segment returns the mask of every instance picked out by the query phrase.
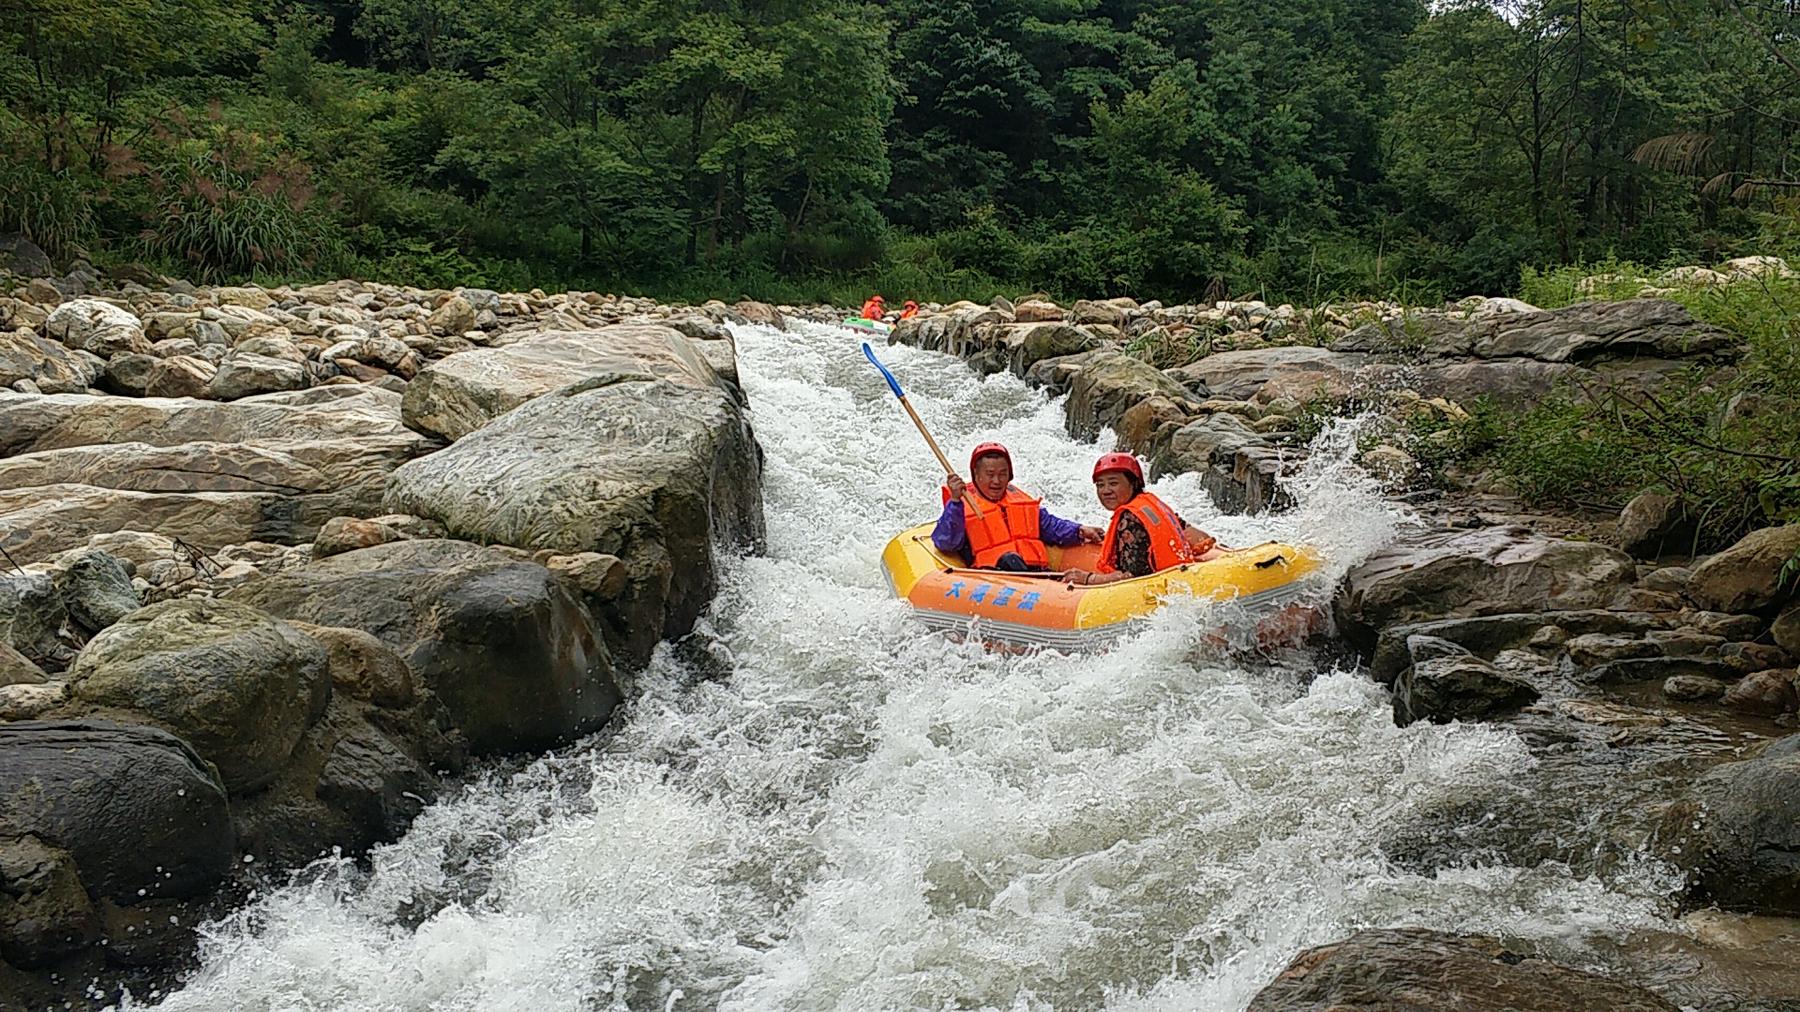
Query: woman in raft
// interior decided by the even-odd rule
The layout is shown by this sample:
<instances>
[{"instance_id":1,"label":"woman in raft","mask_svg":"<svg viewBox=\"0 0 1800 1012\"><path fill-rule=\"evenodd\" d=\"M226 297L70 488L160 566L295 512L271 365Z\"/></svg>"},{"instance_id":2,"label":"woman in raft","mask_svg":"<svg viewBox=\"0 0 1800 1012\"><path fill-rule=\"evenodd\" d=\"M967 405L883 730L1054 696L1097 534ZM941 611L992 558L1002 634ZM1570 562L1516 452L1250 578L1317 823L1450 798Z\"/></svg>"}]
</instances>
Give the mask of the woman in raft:
<instances>
[{"instance_id":1,"label":"woman in raft","mask_svg":"<svg viewBox=\"0 0 1800 1012\"><path fill-rule=\"evenodd\" d=\"M1092 473L1096 494L1102 507L1112 511L1112 519L1102 542L1099 560L1094 571L1072 568L1064 572L1063 581L1073 585L1101 585L1147 575L1183 563L1207 561L1224 553L1213 537L1190 525L1152 493L1146 492L1142 467L1133 455L1111 452L1099 458Z\"/></svg>"}]
</instances>

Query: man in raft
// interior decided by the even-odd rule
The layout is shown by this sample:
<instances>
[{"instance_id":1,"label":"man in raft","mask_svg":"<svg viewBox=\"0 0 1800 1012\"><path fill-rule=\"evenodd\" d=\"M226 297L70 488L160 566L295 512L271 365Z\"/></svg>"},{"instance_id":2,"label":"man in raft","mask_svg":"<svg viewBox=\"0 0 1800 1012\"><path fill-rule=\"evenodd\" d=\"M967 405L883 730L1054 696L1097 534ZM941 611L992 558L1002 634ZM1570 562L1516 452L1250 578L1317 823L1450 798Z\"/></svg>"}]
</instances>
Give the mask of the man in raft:
<instances>
[{"instance_id":1,"label":"man in raft","mask_svg":"<svg viewBox=\"0 0 1800 1012\"><path fill-rule=\"evenodd\" d=\"M882 296L874 293L864 304L860 312L861 319L880 322L885 314L885 305Z\"/></svg>"},{"instance_id":2,"label":"man in raft","mask_svg":"<svg viewBox=\"0 0 1800 1012\"><path fill-rule=\"evenodd\" d=\"M1152 493L1146 492L1142 467L1132 454L1110 453L1099 457L1092 475L1099 503L1113 514L1101 544L1100 558L1093 572L1074 567L1064 573L1063 582L1076 585L1101 585L1146 575L1189 562L1207 561L1223 553L1213 537L1190 525Z\"/></svg>"},{"instance_id":3,"label":"man in raft","mask_svg":"<svg viewBox=\"0 0 1800 1012\"><path fill-rule=\"evenodd\" d=\"M913 300L907 300L904 304L899 319L904 320L910 319L917 315L920 309L919 304Z\"/></svg>"},{"instance_id":4,"label":"man in raft","mask_svg":"<svg viewBox=\"0 0 1800 1012\"><path fill-rule=\"evenodd\" d=\"M1087 527L1051 515L1040 503L1011 484L1013 469L1009 451L997 442L980 443L970 455L971 483L951 474L946 480L944 508L931 537L938 551L970 558L974 567L1019 572L1048 570L1047 545L1064 546L1101 540L1103 532L1098 527ZM977 515L968 518L964 498L972 491Z\"/></svg>"}]
</instances>

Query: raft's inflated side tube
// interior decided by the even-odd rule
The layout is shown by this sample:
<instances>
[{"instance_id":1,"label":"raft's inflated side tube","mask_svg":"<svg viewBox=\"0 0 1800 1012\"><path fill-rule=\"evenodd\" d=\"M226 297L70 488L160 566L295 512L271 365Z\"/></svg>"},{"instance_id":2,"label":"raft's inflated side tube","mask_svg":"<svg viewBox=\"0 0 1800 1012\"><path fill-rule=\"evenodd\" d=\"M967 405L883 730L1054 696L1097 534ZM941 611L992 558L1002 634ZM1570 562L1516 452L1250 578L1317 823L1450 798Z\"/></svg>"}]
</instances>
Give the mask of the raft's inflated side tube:
<instances>
[{"instance_id":1,"label":"raft's inflated side tube","mask_svg":"<svg viewBox=\"0 0 1800 1012\"><path fill-rule=\"evenodd\" d=\"M1186 564L1147 576L1094 587L1065 585L1053 576L971 569L939 553L929 540L933 524L926 523L903 532L888 542L882 564L896 596L906 599L926 626L1016 646L1078 651L1102 649L1172 597L1189 596L1235 603L1250 620L1279 616L1298 602L1306 590L1304 578L1319 569L1319 559L1309 548L1274 542L1243 549L1207 562ZM1050 548L1052 569L1076 566L1092 570L1098 556L1096 545Z\"/></svg>"}]
</instances>

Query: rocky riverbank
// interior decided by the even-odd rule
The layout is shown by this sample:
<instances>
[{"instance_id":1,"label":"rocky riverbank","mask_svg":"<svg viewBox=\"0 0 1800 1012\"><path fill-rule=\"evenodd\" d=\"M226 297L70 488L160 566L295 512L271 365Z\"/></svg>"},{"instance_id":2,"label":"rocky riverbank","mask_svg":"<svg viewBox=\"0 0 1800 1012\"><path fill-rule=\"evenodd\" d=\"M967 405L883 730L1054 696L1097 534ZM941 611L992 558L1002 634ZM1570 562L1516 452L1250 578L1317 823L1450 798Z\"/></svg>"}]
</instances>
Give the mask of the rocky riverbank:
<instances>
[{"instance_id":1,"label":"rocky riverbank","mask_svg":"<svg viewBox=\"0 0 1800 1012\"><path fill-rule=\"evenodd\" d=\"M26 280L0 299L0 737L0 994L12 1001L68 1001L92 978L152 985L182 964L195 925L266 875L396 838L472 756L543 751L601 727L656 644L686 634L715 592L714 545L755 545L763 535L759 457L725 321L783 322L769 306L674 307L605 295L413 290L350 282L295 289L108 282L81 266L63 278Z\"/></svg>"},{"instance_id":2,"label":"rocky riverbank","mask_svg":"<svg viewBox=\"0 0 1800 1012\"><path fill-rule=\"evenodd\" d=\"M94 978L153 985L181 966L196 924L276 873L336 848L351 854L398 836L473 757L546 750L602 726L657 643L686 634L714 594L713 546L756 543L762 535L760 461L725 321L841 320L831 307L675 306L593 293L422 291L348 281L305 288L199 288L158 278L106 279L80 266L68 276L21 280L0 304L0 699L0 994L61 1004ZM1270 1009L1365 1003L1398 986L1419 1006L1659 1008L1800 994L1779 953L1800 913L1794 720L1800 617L1787 564L1800 550L1800 528L1768 528L1711 557L1682 557L1667 511L1642 501L1614 526L1533 511L1493 487L1415 488L1413 457L1396 441L1365 446L1362 459L1420 519L1403 539L1351 570L1335 601L1337 633L1392 694L1396 721L1504 721L1548 761L1591 763L1596 775L1631 783L1607 833L1617 852L1571 862L1650 858L1682 872L1691 934L1644 937L1601 960L1614 977L1560 965L1506 939L1376 930L1300 956L1254 1005ZM1059 307L1042 298L928 308L893 337L961 355L983 371L1009 370L1066 395L1068 429L1088 437L1106 428L1161 472L1197 471L1225 509L1279 509L1318 412L1349 400L1391 417L1457 418L1474 397L1527 404L1561 381L1657 385L1681 370L1731 368L1739 342L1650 294L1547 312L1509 300L1476 300L1431 310L1372 303L1310 309L1247 303L1168 307L1122 300ZM1396 826L1393 860L1428 865L1446 859ZM1533 860L1567 860L1557 841L1529 840ZM1580 804L1521 787L1521 804Z\"/></svg>"},{"instance_id":3,"label":"rocky riverbank","mask_svg":"<svg viewBox=\"0 0 1800 1012\"><path fill-rule=\"evenodd\" d=\"M1359 458L1418 519L1399 541L1350 570L1335 599L1337 632L1392 694L1396 721L1495 721L1513 725L1545 756L1591 746L1640 784L1627 811L1611 812L1622 852L1652 856L1684 874L1683 907L1702 911L1715 906L1791 938L1796 886L1794 798L1800 798L1800 766L1793 761L1800 617L1793 560L1800 559L1800 525L1765 528L1710 556L1691 557L1669 504L1645 495L1616 519L1540 513L1484 482L1429 489L1411 484L1419 463L1400 444L1364 445ZM1564 384L1607 384L1654 392L1676 374L1728 370L1744 351L1737 335L1700 322L1647 281L1639 297L1543 311L1511 299L1474 299L1432 310L1372 303L1302 309L1251 302L1179 307L1121 299L1059 307L1041 296L934 307L897 325L891 339L960 355L984 373L1007 370L1066 396L1066 428L1088 438L1104 427L1162 474L1196 470L1223 509L1278 509L1306 451L1308 416L1354 408L1384 420L1463 418L1473 400L1528 407ZM1252 1006L1273 1009L1362 1003L1409 974L1406 990L1421 1007L1562 1008L1588 987L1595 1007L1673 1007L1651 993L1602 981L1584 984L1563 970L1505 955L1500 942L1387 931L1304 956ZM1742 997L1800 998L1800 978L1771 972L1750 985L1713 979L1700 963L1728 965L1741 956L1730 934L1713 933L1707 956L1688 971L1653 977L1662 989L1685 996L1717 986ZM1749 258L1706 273L1706 283L1788 268L1769 258Z\"/></svg>"}]
</instances>

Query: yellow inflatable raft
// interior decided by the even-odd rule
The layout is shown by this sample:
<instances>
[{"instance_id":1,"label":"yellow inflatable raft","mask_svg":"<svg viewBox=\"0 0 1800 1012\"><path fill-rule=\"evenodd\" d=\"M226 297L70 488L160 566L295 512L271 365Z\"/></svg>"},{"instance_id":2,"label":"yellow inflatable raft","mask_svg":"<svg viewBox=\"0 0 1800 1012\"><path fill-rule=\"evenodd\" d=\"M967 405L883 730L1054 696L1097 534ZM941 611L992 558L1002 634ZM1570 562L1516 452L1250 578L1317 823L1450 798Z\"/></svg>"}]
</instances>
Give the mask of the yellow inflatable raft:
<instances>
[{"instance_id":1,"label":"yellow inflatable raft","mask_svg":"<svg viewBox=\"0 0 1800 1012\"><path fill-rule=\"evenodd\" d=\"M930 629L956 632L999 645L1079 651L1101 649L1175 596L1190 596L1236 603L1255 624L1258 641L1298 639L1311 631L1319 620L1318 610L1301 602L1306 576L1319 570L1319 559L1309 548L1274 542L1238 550L1207 562L1183 565L1147 576L1094 587L1064 585L1055 574L1025 574L973 569L937 551L930 538L933 524L927 523L902 532L890 541L883 553L883 568L896 595L910 601L916 614ZM1077 566L1091 570L1098 558L1097 545L1049 548L1053 570Z\"/></svg>"}]
</instances>

